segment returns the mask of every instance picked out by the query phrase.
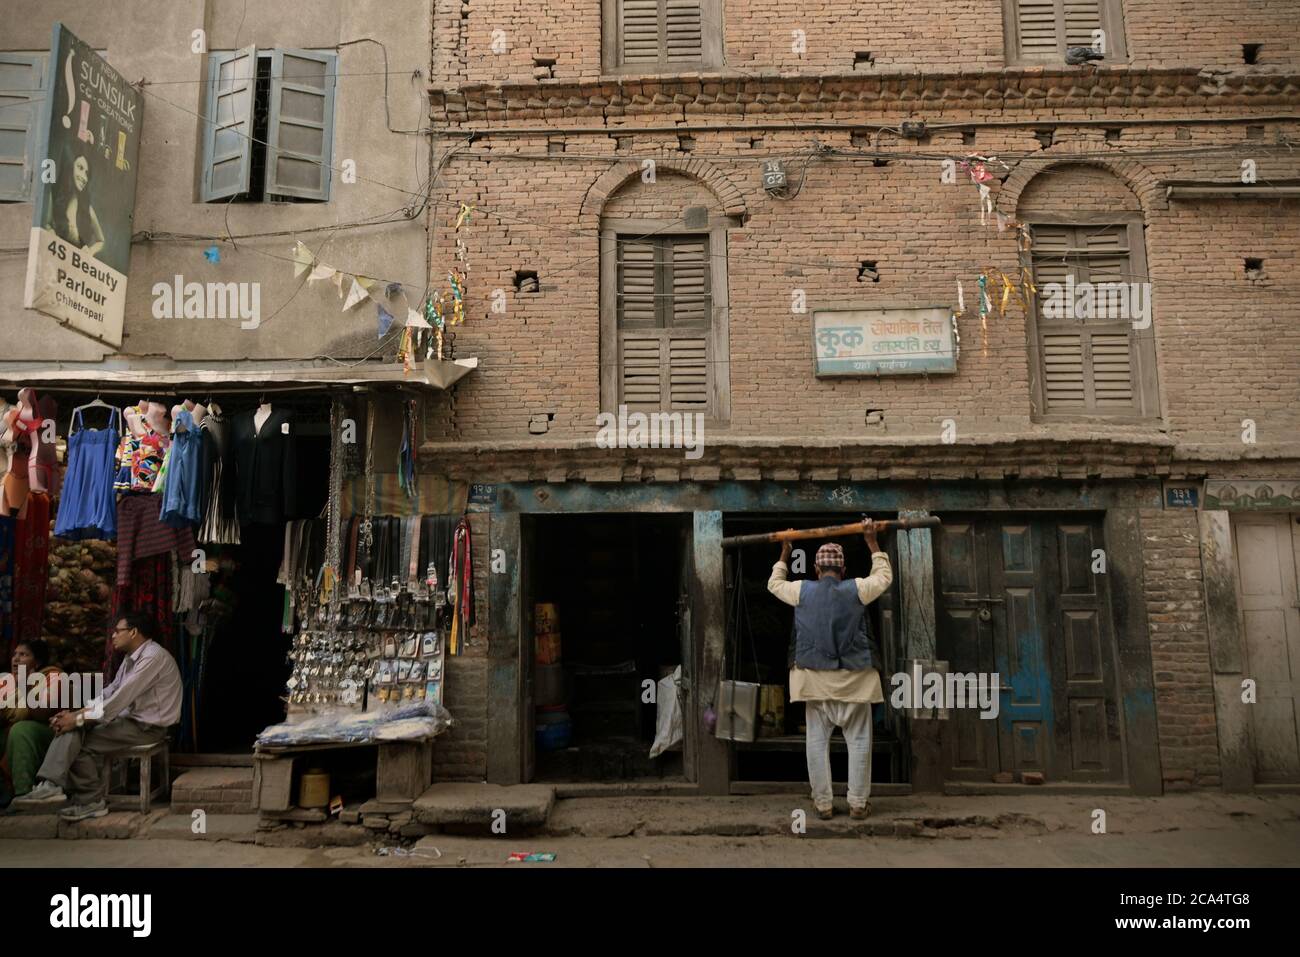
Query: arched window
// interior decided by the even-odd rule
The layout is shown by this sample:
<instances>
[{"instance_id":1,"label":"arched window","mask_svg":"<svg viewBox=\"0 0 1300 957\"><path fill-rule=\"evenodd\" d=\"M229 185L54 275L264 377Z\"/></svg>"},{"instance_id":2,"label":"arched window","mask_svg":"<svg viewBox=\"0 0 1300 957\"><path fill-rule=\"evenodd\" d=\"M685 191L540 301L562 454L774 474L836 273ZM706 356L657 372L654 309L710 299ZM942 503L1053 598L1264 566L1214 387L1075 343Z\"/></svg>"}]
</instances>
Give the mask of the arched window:
<instances>
[{"instance_id":1,"label":"arched window","mask_svg":"<svg viewBox=\"0 0 1300 957\"><path fill-rule=\"evenodd\" d=\"M623 404L631 411L701 412L709 419L726 421L730 413L726 261L726 227L732 223L711 190L696 178L661 169L650 183L635 175L607 199L601 215L601 410L614 412Z\"/></svg>"},{"instance_id":2,"label":"arched window","mask_svg":"<svg viewBox=\"0 0 1300 957\"><path fill-rule=\"evenodd\" d=\"M1027 255L1038 291L1030 324L1030 359L1035 411L1043 417L1079 416L1142 420L1159 417L1152 286L1147 274L1142 213L1138 199L1118 178L1103 168L1078 164L1051 167L1030 181L1019 200L1017 218L1031 226L1032 248Z\"/></svg>"}]
</instances>

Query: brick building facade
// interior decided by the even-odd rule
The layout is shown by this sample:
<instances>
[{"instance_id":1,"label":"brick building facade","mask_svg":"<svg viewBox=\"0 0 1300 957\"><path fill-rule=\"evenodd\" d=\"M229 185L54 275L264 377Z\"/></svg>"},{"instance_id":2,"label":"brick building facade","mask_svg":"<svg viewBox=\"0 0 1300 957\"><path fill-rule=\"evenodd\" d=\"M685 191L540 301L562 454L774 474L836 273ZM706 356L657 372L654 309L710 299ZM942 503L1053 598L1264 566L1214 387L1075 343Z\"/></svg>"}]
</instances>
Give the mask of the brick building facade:
<instances>
[{"instance_id":1,"label":"brick building facade","mask_svg":"<svg viewBox=\"0 0 1300 957\"><path fill-rule=\"evenodd\" d=\"M1299 780L1293 684L1271 685L1264 669L1296 667L1295 566L1250 557L1299 532L1300 207L1296 207L1300 12L1287 2L1111 2L817 3L792 13L769 3L566 2L526 8L494 0L436 2L429 95L439 169L433 196L433 283L462 248L469 267L468 321L457 329L456 354L479 356L480 372L428 405L422 467L473 483L480 621L466 655L449 663L448 705L462 722L437 754L444 773L511 783L545 774L534 748L533 603L573 592L566 578L596 581L602 561L639 567L568 601L587 631L627 629L629 616L596 619L606 605L636 604L660 631L676 628L689 685L681 778L716 793L768 774L764 749L720 742L704 726L727 648L735 569L719 544L723 535L924 509L945 523L892 545L898 580L875 619L890 656L988 664L1013 680L998 725L885 719L891 781L920 789L985 784L1043 771L1049 784L1101 783L1145 793L1186 786L1243 788ZM815 376L814 312L935 307L961 312L955 374ZM1149 286L1150 322L1096 330L1054 327L991 284L991 314L979 318L978 277L1028 268L1039 282L1113 274ZM625 405L705 415L703 450L598 447L597 415ZM973 153L990 158L989 208L959 162ZM783 637L767 622L760 673L778 675ZM659 635L636 669L638 679L673 663ZM776 548L746 554L744 581L764 580ZM1071 66L1065 49L1100 42L1106 59ZM765 189L764 165L782 162L786 187ZM1261 706L1242 703L1244 680L1258 680ZM1000 217L1029 227L1030 251ZM1107 571L1079 573L1100 548ZM451 228L461 204L473 207L467 224Z\"/></svg>"}]
</instances>

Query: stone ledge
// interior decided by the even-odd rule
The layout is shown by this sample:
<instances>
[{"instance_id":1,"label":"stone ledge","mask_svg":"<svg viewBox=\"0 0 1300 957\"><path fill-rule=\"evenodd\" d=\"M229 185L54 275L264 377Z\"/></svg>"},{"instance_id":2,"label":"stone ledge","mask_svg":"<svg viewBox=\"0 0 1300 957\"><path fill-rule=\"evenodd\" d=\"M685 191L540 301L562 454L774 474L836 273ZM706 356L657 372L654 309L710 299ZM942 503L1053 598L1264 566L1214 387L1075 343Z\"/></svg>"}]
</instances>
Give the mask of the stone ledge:
<instances>
[{"instance_id":1,"label":"stone ledge","mask_svg":"<svg viewBox=\"0 0 1300 957\"><path fill-rule=\"evenodd\" d=\"M452 86L433 83L427 87L432 113L438 121L467 124L525 119L549 120L582 117L594 122L593 132L636 127L614 127L608 122L625 117L650 117L690 113L767 117L816 113L842 117L846 111L873 113L957 108L1000 111L1017 110L1040 112L1044 109L1166 106L1177 104L1185 110L1232 104L1293 104L1300 96L1300 74L1289 64L1273 70L1211 71L1193 67L1151 67L1103 66L1083 71L1062 66L992 69L821 74L694 74L604 77L581 80L513 80Z\"/></svg>"},{"instance_id":2,"label":"stone ledge","mask_svg":"<svg viewBox=\"0 0 1300 957\"><path fill-rule=\"evenodd\" d=\"M413 805L415 820L423 824L460 824L490 826L493 822L493 811L505 810L507 828L540 826L546 823L555 804L555 788L538 784L507 786L481 783L449 783L433 784Z\"/></svg>"}]
</instances>

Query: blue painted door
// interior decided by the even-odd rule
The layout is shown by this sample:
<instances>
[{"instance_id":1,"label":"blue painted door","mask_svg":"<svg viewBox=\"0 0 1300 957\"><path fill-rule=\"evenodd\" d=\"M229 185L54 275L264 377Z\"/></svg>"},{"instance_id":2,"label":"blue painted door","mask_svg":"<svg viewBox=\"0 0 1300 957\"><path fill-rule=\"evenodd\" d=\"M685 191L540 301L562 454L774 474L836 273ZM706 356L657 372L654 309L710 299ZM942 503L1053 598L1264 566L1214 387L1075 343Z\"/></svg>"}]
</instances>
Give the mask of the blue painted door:
<instances>
[{"instance_id":1,"label":"blue painted door","mask_svg":"<svg viewBox=\"0 0 1300 957\"><path fill-rule=\"evenodd\" d=\"M948 743L949 780L989 781L1000 772L1010 772L1016 782L1024 772L1040 772L1048 781L1109 781L1123 779L1121 731L1115 693L1115 653L1099 517L1004 516L946 517L935 538L938 659L947 661L949 672L999 674L999 702L997 719L982 719L975 708L953 709L942 733Z\"/></svg>"}]
</instances>

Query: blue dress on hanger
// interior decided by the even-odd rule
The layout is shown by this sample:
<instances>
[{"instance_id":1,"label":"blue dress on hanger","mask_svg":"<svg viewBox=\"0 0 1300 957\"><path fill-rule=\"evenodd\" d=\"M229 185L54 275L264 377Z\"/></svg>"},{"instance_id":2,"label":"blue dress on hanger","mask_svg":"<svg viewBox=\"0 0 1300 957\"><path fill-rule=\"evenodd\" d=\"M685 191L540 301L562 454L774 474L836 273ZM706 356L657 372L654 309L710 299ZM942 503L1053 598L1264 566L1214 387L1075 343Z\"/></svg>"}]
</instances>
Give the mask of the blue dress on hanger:
<instances>
[{"instance_id":1,"label":"blue dress on hanger","mask_svg":"<svg viewBox=\"0 0 1300 957\"><path fill-rule=\"evenodd\" d=\"M164 524L176 528L199 524L202 519L200 504L201 499L200 466L203 439L189 411L180 411L173 423L173 432L166 477L162 493L163 500L159 517Z\"/></svg>"},{"instance_id":2,"label":"blue dress on hanger","mask_svg":"<svg viewBox=\"0 0 1300 957\"><path fill-rule=\"evenodd\" d=\"M54 536L72 540L101 539L115 539L117 534L116 505L114 486L115 472L115 458L121 436L122 418L120 410L114 408L108 427L101 429L87 429L82 426L81 408L74 411L68 442L68 464L54 531Z\"/></svg>"}]
</instances>

